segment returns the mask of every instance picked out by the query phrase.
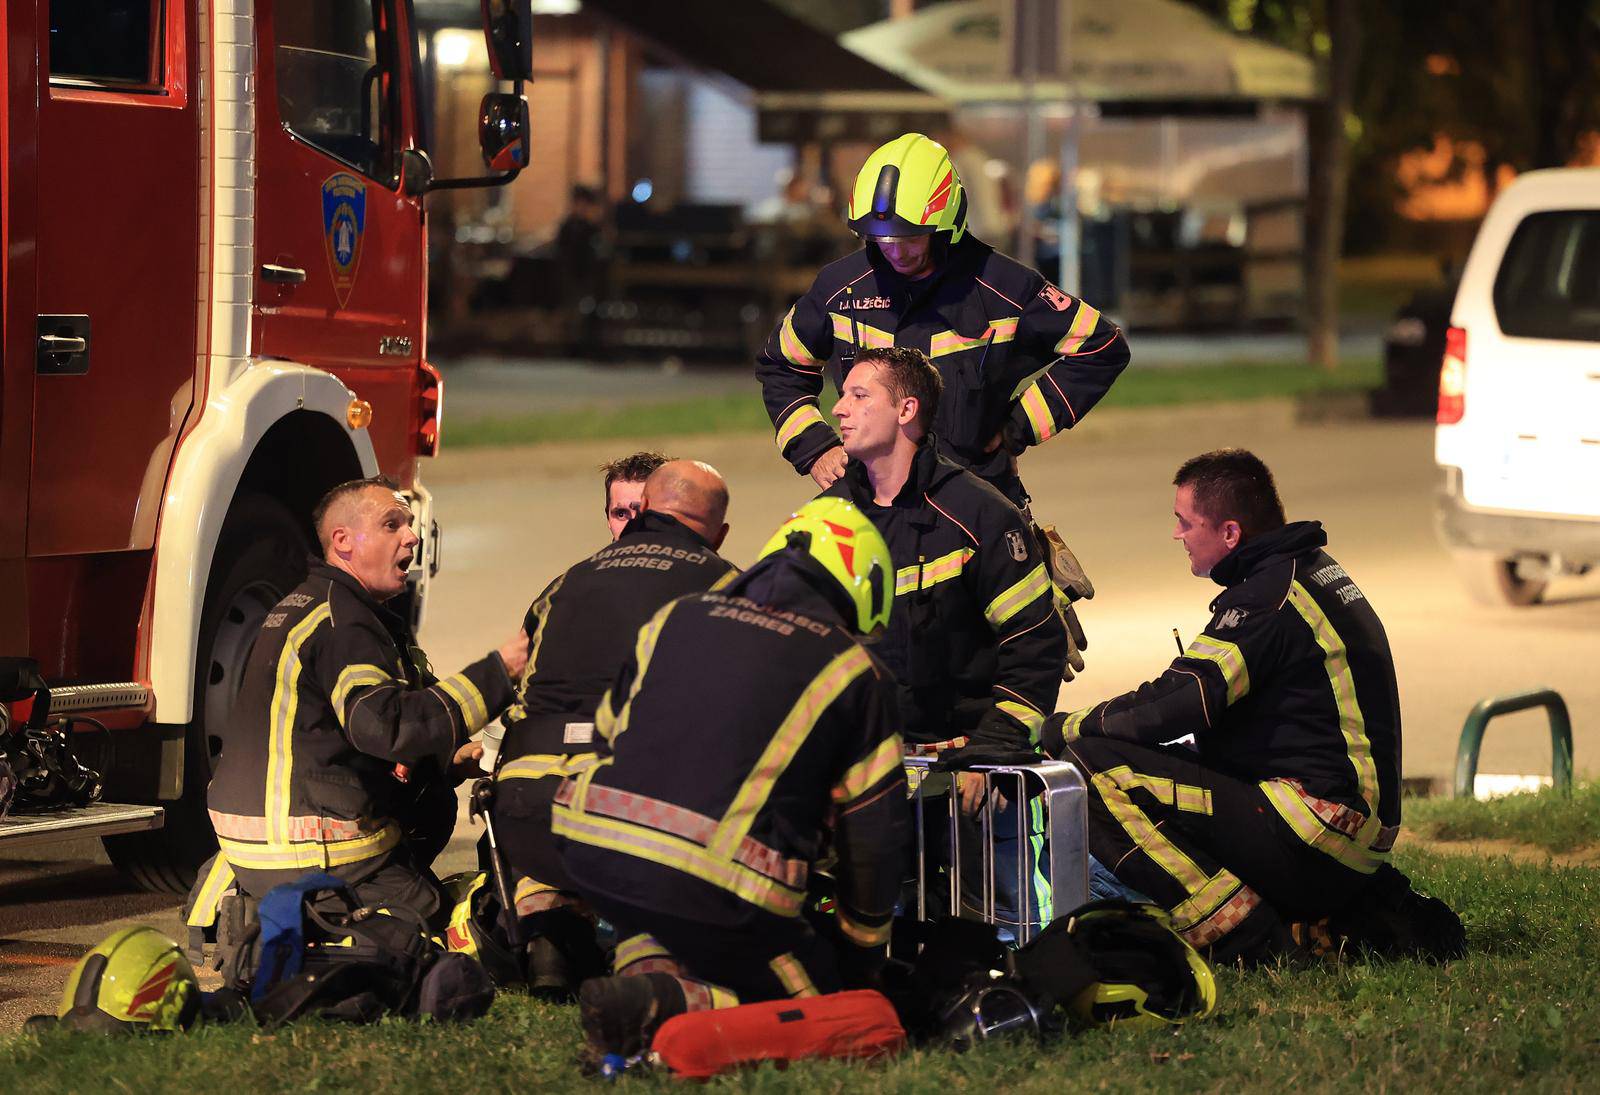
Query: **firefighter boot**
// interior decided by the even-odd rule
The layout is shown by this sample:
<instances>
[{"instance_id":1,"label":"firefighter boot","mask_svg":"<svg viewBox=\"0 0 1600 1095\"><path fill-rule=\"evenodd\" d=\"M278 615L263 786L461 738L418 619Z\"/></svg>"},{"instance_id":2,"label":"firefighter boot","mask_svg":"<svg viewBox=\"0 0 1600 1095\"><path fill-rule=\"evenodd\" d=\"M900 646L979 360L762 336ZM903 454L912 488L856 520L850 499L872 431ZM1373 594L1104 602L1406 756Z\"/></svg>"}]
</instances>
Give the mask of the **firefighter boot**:
<instances>
[{"instance_id":1,"label":"firefighter boot","mask_svg":"<svg viewBox=\"0 0 1600 1095\"><path fill-rule=\"evenodd\" d=\"M602 976L606 967L605 956L595 940L595 924L591 918L570 907L559 907L522 917L523 934L530 939L525 950L525 967L529 990L533 995L559 1002L571 1001L579 985L587 979Z\"/></svg>"},{"instance_id":2,"label":"firefighter boot","mask_svg":"<svg viewBox=\"0 0 1600 1095\"><path fill-rule=\"evenodd\" d=\"M639 975L596 978L584 982L579 991L580 1018L586 1041L585 1069L610 1074L624 1069L647 1052L657 1029L668 1019L687 1010L685 995L678 979L668 974L652 973Z\"/></svg>"}]
</instances>

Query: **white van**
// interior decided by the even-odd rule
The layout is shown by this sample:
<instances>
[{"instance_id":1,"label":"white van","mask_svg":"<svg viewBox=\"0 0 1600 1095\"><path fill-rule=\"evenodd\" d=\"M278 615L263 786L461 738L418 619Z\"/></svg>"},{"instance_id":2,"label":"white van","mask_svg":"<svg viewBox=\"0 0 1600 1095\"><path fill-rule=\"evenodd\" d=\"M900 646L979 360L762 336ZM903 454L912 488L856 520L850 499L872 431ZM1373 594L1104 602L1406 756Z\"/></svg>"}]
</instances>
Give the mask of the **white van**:
<instances>
[{"instance_id":1,"label":"white van","mask_svg":"<svg viewBox=\"0 0 1600 1095\"><path fill-rule=\"evenodd\" d=\"M1436 512L1440 536L1455 557L1471 593L1490 604L1529 605L1540 599L1551 576L1583 573L1600 562L1600 168L1540 170L1521 176L1497 198L1476 236L1454 304L1440 379L1435 455L1441 473Z\"/></svg>"}]
</instances>

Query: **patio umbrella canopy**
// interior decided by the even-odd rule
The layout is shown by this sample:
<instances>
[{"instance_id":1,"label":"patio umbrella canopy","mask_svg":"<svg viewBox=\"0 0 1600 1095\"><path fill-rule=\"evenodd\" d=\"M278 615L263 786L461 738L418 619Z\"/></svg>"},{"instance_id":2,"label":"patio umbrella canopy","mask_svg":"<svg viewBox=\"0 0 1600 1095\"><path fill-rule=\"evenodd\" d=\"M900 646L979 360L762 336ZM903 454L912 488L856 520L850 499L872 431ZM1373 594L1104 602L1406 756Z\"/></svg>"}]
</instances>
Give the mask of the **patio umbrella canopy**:
<instances>
[{"instance_id":1,"label":"patio umbrella canopy","mask_svg":"<svg viewBox=\"0 0 1600 1095\"><path fill-rule=\"evenodd\" d=\"M1070 27L1061 36L1060 76L1039 79L1035 86L1037 99L1114 103L1251 100L1311 100L1317 95L1312 61L1300 54L1229 32L1198 11L1173 0L1119 0L1114 5L1073 0ZM954 104L1007 103L1026 99L1026 86L1014 73L1002 29L1011 0L954 0L921 9L909 17L880 22L843 35L840 42L859 55Z\"/></svg>"}]
</instances>

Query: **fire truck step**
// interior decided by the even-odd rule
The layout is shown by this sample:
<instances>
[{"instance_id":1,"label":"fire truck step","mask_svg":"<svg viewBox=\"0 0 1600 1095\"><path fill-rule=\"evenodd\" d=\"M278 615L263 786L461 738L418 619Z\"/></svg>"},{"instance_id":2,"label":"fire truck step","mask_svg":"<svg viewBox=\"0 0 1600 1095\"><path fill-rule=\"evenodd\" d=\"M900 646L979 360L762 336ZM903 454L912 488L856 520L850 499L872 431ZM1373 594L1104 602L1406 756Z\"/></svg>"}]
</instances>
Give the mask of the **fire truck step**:
<instances>
[{"instance_id":1,"label":"fire truck step","mask_svg":"<svg viewBox=\"0 0 1600 1095\"><path fill-rule=\"evenodd\" d=\"M106 803L98 803L86 807L61 809L38 813L12 814L0 820L0 850L9 850L58 840L105 836L162 828L165 812L162 806Z\"/></svg>"},{"instance_id":2,"label":"fire truck step","mask_svg":"<svg viewBox=\"0 0 1600 1095\"><path fill-rule=\"evenodd\" d=\"M103 683L63 686L51 689L49 709L51 714L59 714L119 708L143 707L149 699L150 689L136 682L121 683Z\"/></svg>"}]
</instances>

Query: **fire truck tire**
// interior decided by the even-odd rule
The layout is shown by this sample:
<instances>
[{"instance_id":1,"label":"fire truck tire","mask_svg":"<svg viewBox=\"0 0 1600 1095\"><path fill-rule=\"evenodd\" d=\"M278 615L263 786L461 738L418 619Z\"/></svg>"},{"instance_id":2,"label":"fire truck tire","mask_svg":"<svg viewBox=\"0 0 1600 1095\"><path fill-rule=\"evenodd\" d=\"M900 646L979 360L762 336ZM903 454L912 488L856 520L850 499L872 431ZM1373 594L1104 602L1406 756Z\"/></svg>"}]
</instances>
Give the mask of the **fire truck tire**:
<instances>
[{"instance_id":1,"label":"fire truck tire","mask_svg":"<svg viewBox=\"0 0 1600 1095\"><path fill-rule=\"evenodd\" d=\"M220 731L238 693L245 665L267 611L305 578L310 545L303 522L278 500L262 494L246 494L236 498L221 532L208 583L197 648L194 717L186 730L182 798L165 802L166 820L162 830L106 838L104 842L111 861L138 884L149 891L183 893L192 886L198 867L217 849L206 806L206 790L221 746Z\"/></svg>"}]
</instances>

